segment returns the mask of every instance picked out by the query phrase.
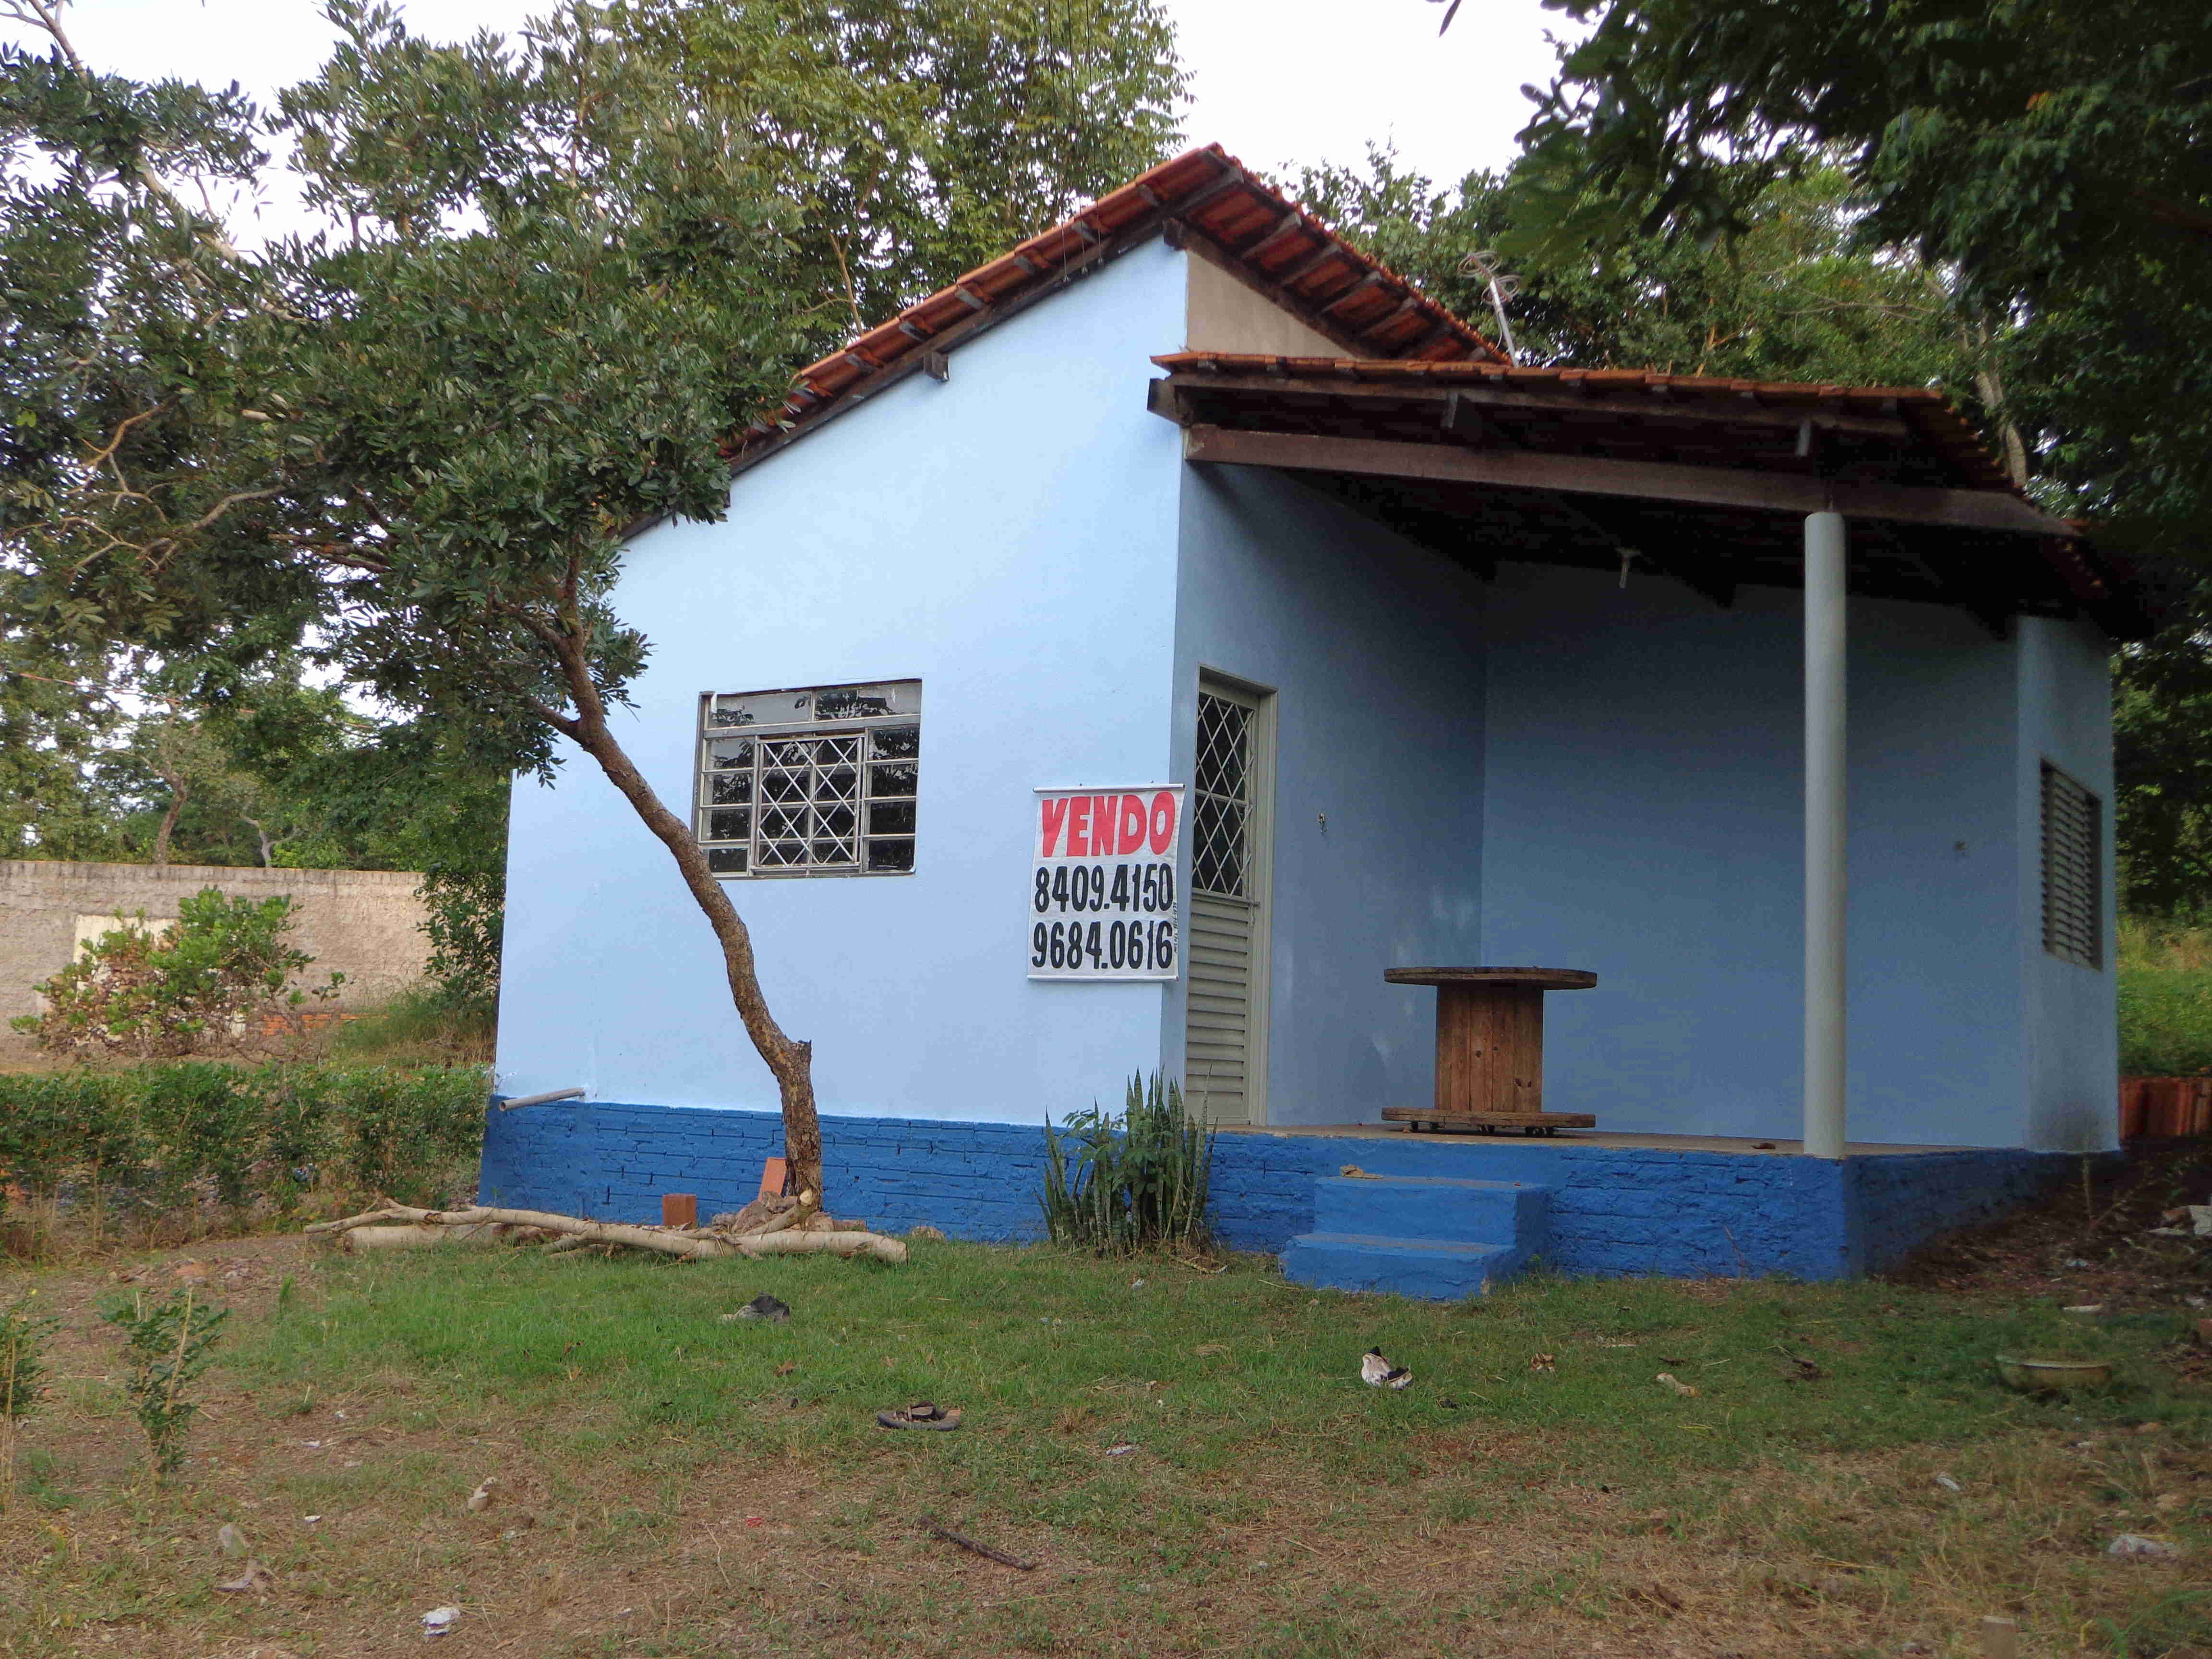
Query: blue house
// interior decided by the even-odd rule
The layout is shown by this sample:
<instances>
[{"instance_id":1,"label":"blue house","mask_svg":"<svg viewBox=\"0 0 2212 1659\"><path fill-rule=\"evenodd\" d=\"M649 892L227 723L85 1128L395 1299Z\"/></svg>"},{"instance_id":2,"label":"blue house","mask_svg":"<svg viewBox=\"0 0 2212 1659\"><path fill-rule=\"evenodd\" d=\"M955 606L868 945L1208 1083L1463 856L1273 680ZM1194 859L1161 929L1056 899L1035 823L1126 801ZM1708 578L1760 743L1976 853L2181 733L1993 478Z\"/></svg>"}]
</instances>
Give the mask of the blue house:
<instances>
[{"instance_id":1,"label":"blue house","mask_svg":"<svg viewBox=\"0 0 2212 1659\"><path fill-rule=\"evenodd\" d=\"M757 943L765 994L786 1030L813 1040L834 1210L976 1237L1034 1236L1042 1119L1120 1096L1130 1074L1164 1067L1217 1122L1219 1230L1323 1281L1443 1293L1477 1285L1534 1253L1571 1272L1849 1273L2026 1194L2074 1155L2114 1145L2116 1089L2108 652L2148 624L2126 570L2021 496L1939 393L1516 368L1480 335L1211 148L1168 163L802 373L786 405L733 440L730 517L640 530L614 603L653 642L622 738L665 799L687 805ZM781 1144L774 1087L731 1010L715 944L666 854L593 768L514 791L497 1076L509 1097L580 1086L584 1098L491 1114L486 1199L644 1218L671 1188L735 1209ZM1384 981L1391 968L1493 963L1584 969L1595 987L1551 994L1542 1103L1597 1127L1546 1138L1411 1133L1381 1114L1432 1100L1436 992Z\"/></svg>"}]
</instances>

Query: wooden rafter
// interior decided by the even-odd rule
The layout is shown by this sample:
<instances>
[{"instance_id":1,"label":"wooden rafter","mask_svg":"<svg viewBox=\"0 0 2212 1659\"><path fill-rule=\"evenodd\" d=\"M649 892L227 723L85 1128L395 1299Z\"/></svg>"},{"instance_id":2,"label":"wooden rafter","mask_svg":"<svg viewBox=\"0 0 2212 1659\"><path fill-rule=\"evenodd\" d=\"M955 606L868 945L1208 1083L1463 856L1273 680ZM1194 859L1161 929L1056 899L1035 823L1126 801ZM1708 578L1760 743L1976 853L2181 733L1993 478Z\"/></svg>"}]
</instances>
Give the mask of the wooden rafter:
<instances>
[{"instance_id":1,"label":"wooden rafter","mask_svg":"<svg viewBox=\"0 0 2212 1659\"><path fill-rule=\"evenodd\" d=\"M1999 492L1830 479L1747 469L1463 447L1443 444L1238 429L1196 424L1186 428L1186 459L1194 462L1267 466L1680 502L1717 507L1801 514L1831 510L1852 517L2033 536L2071 536L2071 529L2018 497Z\"/></svg>"}]
</instances>

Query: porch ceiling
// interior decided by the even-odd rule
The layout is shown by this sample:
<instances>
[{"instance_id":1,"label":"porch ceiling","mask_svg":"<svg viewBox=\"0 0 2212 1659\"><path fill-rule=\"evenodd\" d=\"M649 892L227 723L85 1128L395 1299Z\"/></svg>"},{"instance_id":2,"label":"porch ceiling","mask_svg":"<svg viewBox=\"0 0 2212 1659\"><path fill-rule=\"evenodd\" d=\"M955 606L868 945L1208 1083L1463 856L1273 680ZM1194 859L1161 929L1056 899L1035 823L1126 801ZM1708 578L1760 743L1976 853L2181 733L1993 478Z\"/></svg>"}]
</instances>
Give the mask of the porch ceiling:
<instances>
[{"instance_id":1,"label":"porch ceiling","mask_svg":"<svg viewBox=\"0 0 2212 1659\"><path fill-rule=\"evenodd\" d=\"M2012 615L2090 616L2116 638L2141 638L2156 624L2132 570L2014 489L1973 429L1935 391L1770 384L1625 372L1531 369L1490 364L1262 357L1184 352L1155 358L1169 376L1152 384L1152 409L1185 427L1188 460L1281 468L1423 544L1486 573L1502 558L1615 570L1624 554L1726 607L1741 585L1800 586L1803 514L1831 507L1852 520L1850 587L1858 593L1953 605L2001 633Z\"/></svg>"}]
</instances>

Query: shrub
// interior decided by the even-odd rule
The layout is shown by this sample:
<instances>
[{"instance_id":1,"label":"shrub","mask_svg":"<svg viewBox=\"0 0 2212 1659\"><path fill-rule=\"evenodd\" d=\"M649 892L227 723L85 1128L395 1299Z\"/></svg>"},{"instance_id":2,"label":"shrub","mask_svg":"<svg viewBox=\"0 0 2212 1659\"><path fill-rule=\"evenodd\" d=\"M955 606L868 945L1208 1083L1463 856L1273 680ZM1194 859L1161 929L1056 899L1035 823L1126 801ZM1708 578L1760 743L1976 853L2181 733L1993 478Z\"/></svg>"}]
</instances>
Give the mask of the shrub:
<instances>
[{"instance_id":1,"label":"shrub","mask_svg":"<svg viewBox=\"0 0 2212 1659\"><path fill-rule=\"evenodd\" d=\"M465 1192L481 1133L489 1081L483 1067L472 1066L401 1070L381 1066L240 1066L181 1061L115 1072L0 1077L0 1170L31 1196L98 1215L105 1206L155 1219L211 1208L232 1214L258 1206L289 1216L312 1189L328 1203L346 1204L382 1194L436 1205Z\"/></svg>"},{"instance_id":2,"label":"shrub","mask_svg":"<svg viewBox=\"0 0 2212 1659\"><path fill-rule=\"evenodd\" d=\"M207 1364L210 1350L228 1310L198 1304L192 1290L185 1287L150 1305L142 1292L129 1304L108 1308L100 1316L121 1328L127 1339L125 1392L148 1440L157 1479L165 1479L183 1464L185 1434L199 1407L186 1394Z\"/></svg>"},{"instance_id":3,"label":"shrub","mask_svg":"<svg viewBox=\"0 0 2212 1659\"><path fill-rule=\"evenodd\" d=\"M1188 1118L1178 1085L1155 1072L1148 1086L1140 1077L1133 1077L1118 1120L1097 1107L1071 1115L1059 1131L1046 1120L1047 1154L1042 1208L1053 1241L1116 1254L1159 1244L1203 1243L1207 1236L1207 1207L1214 1131L1206 1122ZM1073 1161L1060 1136L1065 1132L1072 1144Z\"/></svg>"},{"instance_id":4,"label":"shrub","mask_svg":"<svg viewBox=\"0 0 2212 1659\"><path fill-rule=\"evenodd\" d=\"M356 1194L388 1195L403 1202L432 1204L441 1197L441 1185L453 1163L480 1146L488 1091L481 1073L469 1068L477 1079L465 1113L457 1109L450 1071L404 1072L378 1067L345 1074L347 1099L342 1114L346 1133L331 1149L331 1174L337 1184Z\"/></svg>"},{"instance_id":5,"label":"shrub","mask_svg":"<svg viewBox=\"0 0 2212 1659\"><path fill-rule=\"evenodd\" d=\"M140 912L137 926L113 930L88 945L83 957L35 988L48 1003L44 1011L10 1022L52 1051L125 1054L142 1058L179 1056L204 1048L240 1047L256 1040L267 1017L337 993L344 976L333 973L326 985L309 990L287 988L313 958L285 943L293 923L289 897L233 898L211 887L180 902L178 923L155 935Z\"/></svg>"}]
</instances>

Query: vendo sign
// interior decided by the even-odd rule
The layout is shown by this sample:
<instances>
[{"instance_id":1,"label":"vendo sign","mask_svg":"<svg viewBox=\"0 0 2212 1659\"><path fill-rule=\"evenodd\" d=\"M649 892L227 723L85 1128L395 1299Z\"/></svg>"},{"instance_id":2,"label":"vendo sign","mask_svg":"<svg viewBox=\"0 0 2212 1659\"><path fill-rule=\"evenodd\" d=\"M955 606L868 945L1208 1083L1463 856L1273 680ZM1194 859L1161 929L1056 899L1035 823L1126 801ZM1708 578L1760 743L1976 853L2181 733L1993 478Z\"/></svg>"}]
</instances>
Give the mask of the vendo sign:
<instances>
[{"instance_id":1,"label":"vendo sign","mask_svg":"<svg viewBox=\"0 0 2212 1659\"><path fill-rule=\"evenodd\" d=\"M1183 795L1181 785L1134 788L1038 791L1034 824L1034 866L1028 921L1029 977L1054 980L1171 980L1178 976L1181 949L1176 866Z\"/></svg>"}]
</instances>

